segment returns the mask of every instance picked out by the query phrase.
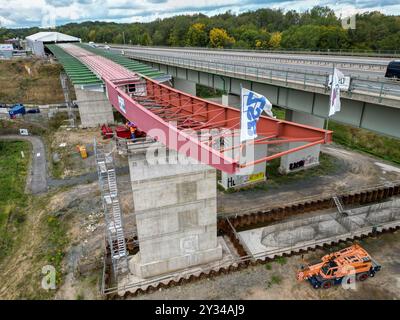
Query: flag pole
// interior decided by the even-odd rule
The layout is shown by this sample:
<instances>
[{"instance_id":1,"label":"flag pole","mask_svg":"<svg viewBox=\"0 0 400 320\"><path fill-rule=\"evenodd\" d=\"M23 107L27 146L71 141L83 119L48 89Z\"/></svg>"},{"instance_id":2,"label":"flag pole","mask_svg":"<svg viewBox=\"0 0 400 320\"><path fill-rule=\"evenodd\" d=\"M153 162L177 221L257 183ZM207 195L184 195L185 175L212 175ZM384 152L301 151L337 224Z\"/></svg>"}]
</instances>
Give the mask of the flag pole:
<instances>
[{"instance_id":1,"label":"flag pole","mask_svg":"<svg viewBox=\"0 0 400 320\"><path fill-rule=\"evenodd\" d=\"M331 92L329 98L329 102L328 117L326 122L326 126L325 130L329 130L329 122L330 118L329 113L331 105L332 94L333 90L333 81L335 69L335 64L333 61L333 70L332 75L331 88ZM329 77L328 79L328 84L329 82Z\"/></svg>"},{"instance_id":2,"label":"flag pole","mask_svg":"<svg viewBox=\"0 0 400 320\"><path fill-rule=\"evenodd\" d=\"M243 107L243 87L241 82L240 85L240 129L239 142L240 146L242 143L241 139L242 135L242 129L243 131L242 125ZM239 148L239 154L238 161L239 165L241 164L241 160L242 148ZM234 137L231 138L234 139Z\"/></svg>"}]
</instances>

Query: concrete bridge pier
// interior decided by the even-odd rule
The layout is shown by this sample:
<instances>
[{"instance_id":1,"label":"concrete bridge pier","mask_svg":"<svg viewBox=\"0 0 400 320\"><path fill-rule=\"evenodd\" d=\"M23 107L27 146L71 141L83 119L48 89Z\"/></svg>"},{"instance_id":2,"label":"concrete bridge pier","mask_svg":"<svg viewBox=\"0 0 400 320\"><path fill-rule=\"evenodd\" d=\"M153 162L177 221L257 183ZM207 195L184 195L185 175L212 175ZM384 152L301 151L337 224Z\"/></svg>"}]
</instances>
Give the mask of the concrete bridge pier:
<instances>
[{"instance_id":1,"label":"concrete bridge pier","mask_svg":"<svg viewBox=\"0 0 400 320\"><path fill-rule=\"evenodd\" d=\"M319 160L321 145L316 145L309 148L304 149L287 155L282 157L280 167L279 169L281 173L287 174L296 171L306 169L319 165ZM325 120L321 118L308 114L296 111L286 109L286 120L293 122L320 128L324 127ZM282 146L283 150L286 150L290 148L293 148L307 144L307 142L292 142Z\"/></svg>"},{"instance_id":2,"label":"concrete bridge pier","mask_svg":"<svg viewBox=\"0 0 400 320\"><path fill-rule=\"evenodd\" d=\"M174 78L173 81L174 88L180 91L187 93L191 95L196 96L196 83L191 81L177 78Z\"/></svg>"},{"instance_id":3,"label":"concrete bridge pier","mask_svg":"<svg viewBox=\"0 0 400 320\"><path fill-rule=\"evenodd\" d=\"M262 162L253 166L241 169L239 173L235 174L229 174L225 172L221 172L221 180L218 182L225 190L233 188L241 188L253 184L266 181L266 163ZM224 148L229 149L223 154L234 159L239 158L241 163L249 163L253 161L267 156L268 150L268 145L258 144L259 145L250 144L246 145L240 152L240 148L230 149L230 146L237 145L239 144L239 138L237 135L235 138L229 137L224 137ZM263 138L261 135L259 138Z\"/></svg>"},{"instance_id":4,"label":"concrete bridge pier","mask_svg":"<svg viewBox=\"0 0 400 320\"><path fill-rule=\"evenodd\" d=\"M81 123L81 127L95 127L107 123L109 124L114 122L113 109L104 91L103 86L98 86L90 88L85 88L78 85L74 86L80 115Z\"/></svg>"},{"instance_id":5,"label":"concrete bridge pier","mask_svg":"<svg viewBox=\"0 0 400 320\"><path fill-rule=\"evenodd\" d=\"M241 104L241 100L239 95L229 94L225 94L227 95L222 95L222 103L220 104L224 105L238 108L240 109Z\"/></svg>"},{"instance_id":6,"label":"concrete bridge pier","mask_svg":"<svg viewBox=\"0 0 400 320\"><path fill-rule=\"evenodd\" d=\"M163 147L159 147L157 152L144 152L130 153L129 162L138 238L140 251L130 259L129 265L131 274L140 278L148 278L207 263L222 259L222 248L217 239L216 170L210 166L199 164ZM186 161L183 165L178 159ZM151 154L158 154L152 158Z\"/></svg>"}]
</instances>

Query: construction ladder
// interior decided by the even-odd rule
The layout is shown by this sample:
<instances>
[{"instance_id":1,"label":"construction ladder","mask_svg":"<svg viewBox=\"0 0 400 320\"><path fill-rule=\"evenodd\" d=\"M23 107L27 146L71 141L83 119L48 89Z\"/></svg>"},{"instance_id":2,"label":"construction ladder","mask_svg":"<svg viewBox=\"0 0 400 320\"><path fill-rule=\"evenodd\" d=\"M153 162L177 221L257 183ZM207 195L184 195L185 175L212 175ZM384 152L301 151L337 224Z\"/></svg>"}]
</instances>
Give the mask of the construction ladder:
<instances>
[{"instance_id":1,"label":"construction ladder","mask_svg":"<svg viewBox=\"0 0 400 320\"><path fill-rule=\"evenodd\" d=\"M351 231L353 222L352 221L348 216L344 209L344 205L341 199L336 195L335 194L332 198L337 208L338 212L336 217L336 221L343 227L348 231Z\"/></svg>"},{"instance_id":2,"label":"construction ladder","mask_svg":"<svg viewBox=\"0 0 400 320\"><path fill-rule=\"evenodd\" d=\"M113 157L111 152L107 153L104 149L104 146L97 144L95 139L94 142L94 147L95 151L98 175L103 207L105 213L106 229L107 237L111 253L112 261L115 275L123 273L128 270L128 262L127 257L128 255L123 227L121 208L118 193L116 174Z\"/></svg>"},{"instance_id":3,"label":"construction ladder","mask_svg":"<svg viewBox=\"0 0 400 320\"><path fill-rule=\"evenodd\" d=\"M342 214L343 214L344 210L342 201L335 195L334 194L333 199L335 204L337 208L339 213Z\"/></svg>"}]
</instances>

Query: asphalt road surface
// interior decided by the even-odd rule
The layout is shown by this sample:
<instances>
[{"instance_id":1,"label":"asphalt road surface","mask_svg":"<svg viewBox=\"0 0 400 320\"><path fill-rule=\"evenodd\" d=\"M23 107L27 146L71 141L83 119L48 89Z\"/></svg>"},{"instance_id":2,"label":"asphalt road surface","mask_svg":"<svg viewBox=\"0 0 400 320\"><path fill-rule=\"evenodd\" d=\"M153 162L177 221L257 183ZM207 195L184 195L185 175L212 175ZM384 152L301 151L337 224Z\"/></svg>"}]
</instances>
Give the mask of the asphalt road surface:
<instances>
[{"instance_id":1,"label":"asphalt road surface","mask_svg":"<svg viewBox=\"0 0 400 320\"><path fill-rule=\"evenodd\" d=\"M47 170L45 148L43 143L41 139L37 137L33 136L7 135L1 135L0 139L5 140L14 140L21 141L21 140L30 142L32 146L32 156L31 167L27 179L27 190L33 194L37 194L47 192Z\"/></svg>"},{"instance_id":2,"label":"asphalt road surface","mask_svg":"<svg viewBox=\"0 0 400 320\"><path fill-rule=\"evenodd\" d=\"M383 77L385 73L387 64L394 59L390 58L370 57L340 56L293 54L244 51L245 52L229 51L187 49L142 47L128 46L124 47L111 44L111 48L123 49L127 53L145 53L149 55L161 55L165 57L170 57L181 58L199 61L204 61L220 63L232 63L236 65L244 65L252 67L277 67L291 69L296 69L300 72L326 72L331 73L334 65L338 66L343 71L345 75L369 77Z\"/></svg>"}]
</instances>

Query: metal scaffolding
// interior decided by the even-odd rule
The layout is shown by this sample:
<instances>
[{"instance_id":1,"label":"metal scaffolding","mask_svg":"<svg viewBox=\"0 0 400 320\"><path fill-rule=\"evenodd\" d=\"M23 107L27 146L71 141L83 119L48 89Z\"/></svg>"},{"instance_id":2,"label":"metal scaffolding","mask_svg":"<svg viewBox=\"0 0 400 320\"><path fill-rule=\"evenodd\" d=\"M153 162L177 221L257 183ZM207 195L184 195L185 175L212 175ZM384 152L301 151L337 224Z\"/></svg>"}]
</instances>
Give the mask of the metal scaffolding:
<instances>
[{"instance_id":1,"label":"metal scaffolding","mask_svg":"<svg viewBox=\"0 0 400 320\"><path fill-rule=\"evenodd\" d=\"M111 151L106 152L104 145L98 144L94 138L94 148L97 166L102 203L105 215L106 229L106 235L111 253L112 263L116 278L120 274L125 273L128 269L128 255L123 226L122 212L119 199L115 168L113 156Z\"/></svg>"},{"instance_id":2,"label":"metal scaffolding","mask_svg":"<svg viewBox=\"0 0 400 320\"><path fill-rule=\"evenodd\" d=\"M68 83L68 78L66 74L62 73L60 75L60 79L64 95L66 104L67 104L68 114L69 120L69 124L71 127L75 127L75 117L74 113L72 109L72 102L70 98L70 95Z\"/></svg>"}]
</instances>

